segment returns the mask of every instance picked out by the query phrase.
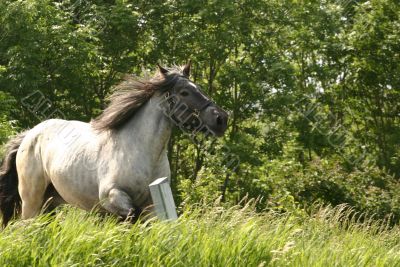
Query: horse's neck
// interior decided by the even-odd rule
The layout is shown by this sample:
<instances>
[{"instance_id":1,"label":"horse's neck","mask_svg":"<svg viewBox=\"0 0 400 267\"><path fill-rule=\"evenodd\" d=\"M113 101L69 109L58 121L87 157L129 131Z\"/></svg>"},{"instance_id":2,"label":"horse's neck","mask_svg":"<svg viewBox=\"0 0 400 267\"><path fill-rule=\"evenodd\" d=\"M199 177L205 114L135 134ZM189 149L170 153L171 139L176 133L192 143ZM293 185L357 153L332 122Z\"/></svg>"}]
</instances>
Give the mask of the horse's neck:
<instances>
[{"instance_id":1,"label":"horse's neck","mask_svg":"<svg viewBox=\"0 0 400 267\"><path fill-rule=\"evenodd\" d=\"M145 157L157 162L165 151L171 134L172 125L169 119L165 115L159 105L162 96L155 95L141 107L131 120L119 131L118 136L121 141L122 148L128 153L135 151L140 151L143 155Z\"/></svg>"}]
</instances>

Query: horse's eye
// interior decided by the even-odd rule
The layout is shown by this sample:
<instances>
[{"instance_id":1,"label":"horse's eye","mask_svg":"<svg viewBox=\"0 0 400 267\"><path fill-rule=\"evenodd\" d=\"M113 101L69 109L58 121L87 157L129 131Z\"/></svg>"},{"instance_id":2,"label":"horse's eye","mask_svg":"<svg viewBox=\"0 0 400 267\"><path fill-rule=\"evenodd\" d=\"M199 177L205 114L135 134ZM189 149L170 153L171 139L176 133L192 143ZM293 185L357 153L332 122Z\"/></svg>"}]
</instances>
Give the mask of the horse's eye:
<instances>
[{"instance_id":1,"label":"horse's eye","mask_svg":"<svg viewBox=\"0 0 400 267\"><path fill-rule=\"evenodd\" d=\"M186 91L182 91L181 93L180 91L180 95L184 97L188 96L190 94Z\"/></svg>"}]
</instances>

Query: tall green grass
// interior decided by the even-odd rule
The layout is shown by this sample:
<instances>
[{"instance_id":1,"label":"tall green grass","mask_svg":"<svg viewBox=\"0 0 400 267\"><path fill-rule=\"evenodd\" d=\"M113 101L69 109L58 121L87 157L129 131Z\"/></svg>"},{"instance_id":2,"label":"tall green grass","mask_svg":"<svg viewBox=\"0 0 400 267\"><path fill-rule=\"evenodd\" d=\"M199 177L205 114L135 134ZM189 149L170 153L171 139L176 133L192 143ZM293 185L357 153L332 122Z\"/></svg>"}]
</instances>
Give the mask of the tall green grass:
<instances>
[{"instance_id":1,"label":"tall green grass","mask_svg":"<svg viewBox=\"0 0 400 267\"><path fill-rule=\"evenodd\" d=\"M385 224L371 221L358 223L344 207L330 208L320 208L310 216L290 214L278 214L271 212L260 214L255 214L250 206L243 208L200 207L184 211L179 220L172 222L159 222L155 221L134 224L118 223L114 218L104 218L69 207L62 208L54 216L44 215L28 221L16 221L0 233L0 266L400 266L400 232L398 227L390 228Z\"/></svg>"}]
</instances>

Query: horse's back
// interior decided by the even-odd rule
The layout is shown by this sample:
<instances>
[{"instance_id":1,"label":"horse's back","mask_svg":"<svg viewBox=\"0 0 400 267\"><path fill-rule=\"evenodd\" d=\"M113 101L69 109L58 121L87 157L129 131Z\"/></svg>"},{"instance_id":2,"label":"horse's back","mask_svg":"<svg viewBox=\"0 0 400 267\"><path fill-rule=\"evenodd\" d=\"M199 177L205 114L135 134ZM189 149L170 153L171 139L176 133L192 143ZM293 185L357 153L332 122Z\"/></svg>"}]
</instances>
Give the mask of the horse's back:
<instances>
[{"instance_id":1,"label":"horse's back","mask_svg":"<svg viewBox=\"0 0 400 267\"><path fill-rule=\"evenodd\" d=\"M68 151L77 147L82 148L82 144L93 140L95 136L94 132L91 129L90 124L77 121L70 121L58 119L50 119L39 124L27 132L26 136L22 142L18 152L20 160L24 156L30 158L25 160L32 160L33 158L42 160L43 162L47 162L49 157L56 158L62 157L64 155L68 154Z\"/></svg>"},{"instance_id":2,"label":"horse's back","mask_svg":"<svg viewBox=\"0 0 400 267\"><path fill-rule=\"evenodd\" d=\"M56 119L50 119L52 120L47 120L37 125L33 128L27 131L25 136L18 150L16 162L18 170L22 170L24 168L33 168L35 162L38 168L43 167L41 159L43 158L43 153L45 150L45 148L42 144L58 138L56 133L61 132L62 127L66 125L67 121Z\"/></svg>"}]
</instances>

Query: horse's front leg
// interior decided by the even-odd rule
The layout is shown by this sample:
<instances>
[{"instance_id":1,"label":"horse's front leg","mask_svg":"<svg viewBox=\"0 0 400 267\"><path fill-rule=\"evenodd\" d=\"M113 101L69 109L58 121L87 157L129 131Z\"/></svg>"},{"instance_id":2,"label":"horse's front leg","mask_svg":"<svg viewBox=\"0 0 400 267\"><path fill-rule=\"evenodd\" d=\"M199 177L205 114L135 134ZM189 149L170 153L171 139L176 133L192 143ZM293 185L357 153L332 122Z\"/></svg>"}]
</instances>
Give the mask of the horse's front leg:
<instances>
[{"instance_id":1,"label":"horse's front leg","mask_svg":"<svg viewBox=\"0 0 400 267\"><path fill-rule=\"evenodd\" d=\"M105 190L100 190L100 202L102 207L108 211L112 213L120 216L125 219L125 218L134 217L131 219L136 219L140 213L137 209L133 206L131 197L127 193L120 189L116 188L110 188Z\"/></svg>"}]
</instances>

